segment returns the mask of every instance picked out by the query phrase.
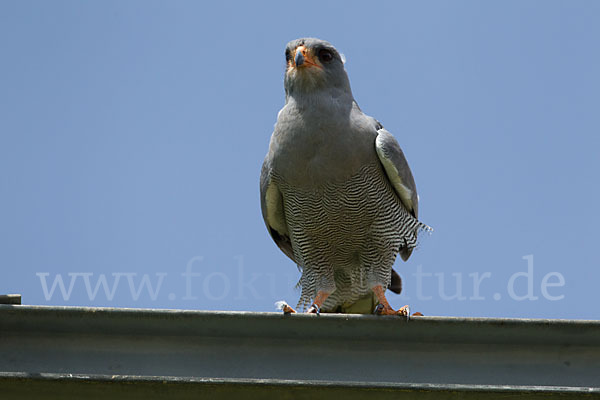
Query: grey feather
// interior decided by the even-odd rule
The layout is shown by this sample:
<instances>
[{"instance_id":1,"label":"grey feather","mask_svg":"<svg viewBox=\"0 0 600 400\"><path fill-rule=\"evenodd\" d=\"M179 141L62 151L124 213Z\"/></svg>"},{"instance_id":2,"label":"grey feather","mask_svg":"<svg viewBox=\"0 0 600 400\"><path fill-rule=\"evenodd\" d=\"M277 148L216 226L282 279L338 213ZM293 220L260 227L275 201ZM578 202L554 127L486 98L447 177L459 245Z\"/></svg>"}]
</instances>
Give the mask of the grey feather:
<instances>
[{"instance_id":1,"label":"grey feather","mask_svg":"<svg viewBox=\"0 0 600 400\"><path fill-rule=\"evenodd\" d=\"M416 218L418 218L418 196L415 182L411 171L403 152L395 138L382 127L378 131L378 135L376 141L376 148L378 156L383 166L387 176L406 209ZM413 248L403 245L400 249L400 255L404 261L408 260L412 252Z\"/></svg>"},{"instance_id":2,"label":"grey feather","mask_svg":"<svg viewBox=\"0 0 600 400\"><path fill-rule=\"evenodd\" d=\"M272 238L285 255L295 262L292 245L290 239L284 215L282 198L280 192L272 183L269 174L269 163L266 159L262 168L260 182L261 208L264 221ZM270 207L267 204L267 192L270 185L272 189L273 197ZM269 218L269 209L273 217Z\"/></svg>"},{"instance_id":3,"label":"grey feather","mask_svg":"<svg viewBox=\"0 0 600 400\"><path fill-rule=\"evenodd\" d=\"M376 141L376 148L378 156L383 165L388 178L401 199L403 204L414 217L418 219L418 198L416 185L411 171L403 152L395 138L386 130L383 127L378 130L378 135Z\"/></svg>"}]
</instances>

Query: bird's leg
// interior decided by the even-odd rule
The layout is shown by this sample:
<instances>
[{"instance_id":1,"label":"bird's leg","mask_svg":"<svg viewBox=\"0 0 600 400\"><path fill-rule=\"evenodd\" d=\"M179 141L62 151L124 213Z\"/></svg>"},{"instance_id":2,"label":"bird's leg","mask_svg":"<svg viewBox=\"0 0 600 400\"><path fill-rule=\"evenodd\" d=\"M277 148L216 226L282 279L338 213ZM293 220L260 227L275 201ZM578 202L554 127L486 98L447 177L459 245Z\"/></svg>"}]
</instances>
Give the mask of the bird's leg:
<instances>
[{"instance_id":1,"label":"bird's leg","mask_svg":"<svg viewBox=\"0 0 600 400\"><path fill-rule=\"evenodd\" d=\"M410 306L406 305L396 311L390 306L385 296L385 289L380 285L375 285L372 289L376 296L380 304L375 308L375 313L381 315L398 315L408 317L409 315L409 307Z\"/></svg>"},{"instance_id":2,"label":"bird's leg","mask_svg":"<svg viewBox=\"0 0 600 400\"><path fill-rule=\"evenodd\" d=\"M323 291L318 291L316 296L312 304L307 311L307 313L313 313L320 314L320 310L323 304L329 295L330 293Z\"/></svg>"}]
</instances>

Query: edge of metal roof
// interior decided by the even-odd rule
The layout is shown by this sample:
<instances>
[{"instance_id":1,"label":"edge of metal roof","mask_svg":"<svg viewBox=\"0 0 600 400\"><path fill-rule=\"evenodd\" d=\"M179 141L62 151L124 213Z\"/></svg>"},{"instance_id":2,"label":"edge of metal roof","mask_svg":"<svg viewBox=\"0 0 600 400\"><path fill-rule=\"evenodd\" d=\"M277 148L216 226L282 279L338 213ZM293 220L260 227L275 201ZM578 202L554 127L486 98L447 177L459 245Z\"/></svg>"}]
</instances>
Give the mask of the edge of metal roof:
<instances>
[{"instance_id":1,"label":"edge of metal roof","mask_svg":"<svg viewBox=\"0 0 600 400\"><path fill-rule=\"evenodd\" d=\"M433 398L441 391L451 397L493 398L510 393L527 393L529 397L538 395L600 396L600 321L439 317L415 317L408 321L403 318L337 314L314 315L246 312L0 305L0 391L17 395L22 390L52 390L65 396L72 391L89 391L92 399L94 390L111 391L116 398L144 393L145 399L165 396L163 389L175 397L201 393L223 394L224 398L243 393L306 393L351 396L350 392L365 393L384 399L391 393L404 394L410 398Z\"/></svg>"}]
</instances>

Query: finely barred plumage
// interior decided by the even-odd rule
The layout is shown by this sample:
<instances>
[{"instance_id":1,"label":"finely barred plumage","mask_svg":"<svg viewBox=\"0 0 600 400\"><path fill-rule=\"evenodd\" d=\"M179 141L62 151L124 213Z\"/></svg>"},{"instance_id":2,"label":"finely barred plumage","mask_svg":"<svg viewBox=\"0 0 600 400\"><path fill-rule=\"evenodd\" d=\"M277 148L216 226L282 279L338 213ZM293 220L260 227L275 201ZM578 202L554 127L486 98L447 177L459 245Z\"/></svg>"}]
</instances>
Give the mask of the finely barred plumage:
<instances>
[{"instance_id":1,"label":"finely barred plumage","mask_svg":"<svg viewBox=\"0 0 600 400\"><path fill-rule=\"evenodd\" d=\"M273 177L282 192L286 219L288 224L296 261L302 270L302 276L299 283L302 291L298 306L303 308L309 305L316 294L317 287L333 291L322 308L331 309L345 302L353 302L366 294L377 284L388 287L392 266L401 245L413 249L416 245L417 234L420 229L429 229L406 211L387 179L381 165L378 163L364 166L360 171L345 182L335 183L309 191L289 186L284 180Z\"/></svg>"}]
</instances>

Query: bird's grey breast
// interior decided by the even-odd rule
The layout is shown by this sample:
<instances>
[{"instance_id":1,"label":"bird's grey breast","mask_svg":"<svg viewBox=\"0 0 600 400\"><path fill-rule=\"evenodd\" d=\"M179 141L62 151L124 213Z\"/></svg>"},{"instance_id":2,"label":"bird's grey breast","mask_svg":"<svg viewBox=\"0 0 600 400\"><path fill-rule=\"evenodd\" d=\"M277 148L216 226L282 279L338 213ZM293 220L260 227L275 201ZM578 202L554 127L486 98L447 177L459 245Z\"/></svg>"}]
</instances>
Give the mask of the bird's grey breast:
<instances>
[{"instance_id":1,"label":"bird's grey breast","mask_svg":"<svg viewBox=\"0 0 600 400\"><path fill-rule=\"evenodd\" d=\"M375 147L376 130L369 124L357 118L353 109L339 110L327 108L311 107L304 108L294 103L288 103L280 112L271 143L270 154L274 173L289 184L300 187L309 186L313 188L347 180L363 167L376 161L377 157Z\"/></svg>"}]
</instances>

